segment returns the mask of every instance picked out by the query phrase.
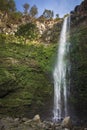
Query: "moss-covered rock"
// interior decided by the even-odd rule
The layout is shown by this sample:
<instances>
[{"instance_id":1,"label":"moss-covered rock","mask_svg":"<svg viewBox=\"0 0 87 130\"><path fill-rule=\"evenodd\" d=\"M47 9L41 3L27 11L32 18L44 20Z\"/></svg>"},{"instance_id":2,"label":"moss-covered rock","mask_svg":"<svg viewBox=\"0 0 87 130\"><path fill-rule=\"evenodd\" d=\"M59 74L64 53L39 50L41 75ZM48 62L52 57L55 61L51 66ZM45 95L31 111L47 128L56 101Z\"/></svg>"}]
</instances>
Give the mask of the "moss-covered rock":
<instances>
[{"instance_id":1,"label":"moss-covered rock","mask_svg":"<svg viewBox=\"0 0 87 130\"><path fill-rule=\"evenodd\" d=\"M36 114L39 113L43 115L47 113L49 113L48 116L50 113L50 109L52 108L51 104L52 106L53 84L52 79L50 75L52 71L53 64L56 47L56 45L45 46L42 44L36 45L38 44L32 45L34 44L24 45L13 43L4 43L6 44L0 43L0 114L10 115L15 116L31 116L31 117Z\"/></svg>"}]
</instances>

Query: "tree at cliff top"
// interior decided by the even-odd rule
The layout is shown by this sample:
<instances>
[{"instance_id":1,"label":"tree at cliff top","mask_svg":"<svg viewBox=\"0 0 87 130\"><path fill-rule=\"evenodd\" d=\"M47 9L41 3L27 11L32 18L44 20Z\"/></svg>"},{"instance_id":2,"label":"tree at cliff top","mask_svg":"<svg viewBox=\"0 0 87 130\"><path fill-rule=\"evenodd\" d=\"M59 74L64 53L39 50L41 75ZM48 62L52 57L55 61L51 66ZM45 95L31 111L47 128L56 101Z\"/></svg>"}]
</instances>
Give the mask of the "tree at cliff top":
<instances>
[{"instance_id":1,"label":"tree at cliff top","mask_svg":"<svg viewBox=\"0 0 87 130\"><path fill-rule=\"evenodd\" d=\"M59 14L56 14L56 18L59 18Z\"/></svg>"},{"instance_id":2,"label":"tree at cliff top","mask_svg":"<svg viewBox=\"0 0 87 130\"><path fill-rule=\"evenodd\" d=\"M23 6L24 10L24 14L28 14L28 12L30 5L27 3L26 2Z\"/></svg>"},{"instance_id":3,"label":"tree at cliff top","mask_svg":"<svg viewBox=\"0 0 87 130\"><path fill-rule=\"evenodd\" d=\"M37 9L36 5L35 5L31 7L30 11L30 15L33 17L35 17L38 13L38 7Z\"/></svg>"},{"instance_id":4,"label":"tree at cliff top","mask_svg":"<svg viewBox=\"0 0 87 130\"><path fill-rule=\"evenodd\" d=\"M43 17L46 17L44 18L49 19L53 18L54 14L53 11L45 9L43 13Z\"/></svg>"},{"instance_id":5,"label":"tree at cliff top","mask_svg":"<svg viewBox=\"0 0 87 130\"><path fill-rule=\"evenodd\" d=\"M16 6L14 0L0 0L0 10L3 11L8 12L12 12L16 11Z\"/></svg>"}]
</instances>

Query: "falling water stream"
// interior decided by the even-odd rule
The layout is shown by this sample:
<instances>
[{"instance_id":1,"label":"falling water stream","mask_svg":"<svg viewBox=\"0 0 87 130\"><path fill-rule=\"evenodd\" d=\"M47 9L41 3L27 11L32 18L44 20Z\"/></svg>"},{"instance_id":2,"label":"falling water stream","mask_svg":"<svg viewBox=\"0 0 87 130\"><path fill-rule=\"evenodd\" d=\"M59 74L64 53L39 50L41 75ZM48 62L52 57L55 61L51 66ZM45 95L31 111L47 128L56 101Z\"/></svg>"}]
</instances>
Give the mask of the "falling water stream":
<instances>
[{"instance_id":1,"label":"falling water stream","mask_svg":"<svg viewBox=\"0 0 87 130\"><path fill-rule=\"evenodd\" d=\"M62 120L60 119L68 115L68 111L67 96L67 83L66 76L67 72L66 74L67 70L67 61L68 63L67 56L69 47L69 43L68 41L70 26L69 28L70 24L70 19L69 17L65 17L62 28L60 38L59 44L57 57L57 61L53 72L54 82L54 108L53 112L54 114L54 118L53 118L55 121Z\"/></svg>"}]
</instances>

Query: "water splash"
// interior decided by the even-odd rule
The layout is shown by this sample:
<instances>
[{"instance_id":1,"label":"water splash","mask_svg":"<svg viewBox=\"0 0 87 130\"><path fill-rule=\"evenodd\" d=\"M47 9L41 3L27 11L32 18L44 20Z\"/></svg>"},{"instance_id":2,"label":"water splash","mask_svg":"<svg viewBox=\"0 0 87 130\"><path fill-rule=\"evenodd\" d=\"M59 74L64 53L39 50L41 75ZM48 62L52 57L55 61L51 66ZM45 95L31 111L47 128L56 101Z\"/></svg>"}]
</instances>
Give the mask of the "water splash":
<instances>
[{"instance_id":1,"label":"water splash","mask_svg":"<svg viewBox=\"0 0 87 130\"><path fill-rule=\"evenodd\" d=\"M60 37L59 46L57 57L57 62L55 66L53 74L54 80L54 112L53 110L54 114L54 118L53 118L55 121L62 120L60 119L68 115L67 96L67 84L66 77L67 65L68 61L67 59L67 55L69 51L69 45L70 45L68 41L69 36L70 24L70 17L65 17L62 28Z\"/></svg>"}]
</instances>

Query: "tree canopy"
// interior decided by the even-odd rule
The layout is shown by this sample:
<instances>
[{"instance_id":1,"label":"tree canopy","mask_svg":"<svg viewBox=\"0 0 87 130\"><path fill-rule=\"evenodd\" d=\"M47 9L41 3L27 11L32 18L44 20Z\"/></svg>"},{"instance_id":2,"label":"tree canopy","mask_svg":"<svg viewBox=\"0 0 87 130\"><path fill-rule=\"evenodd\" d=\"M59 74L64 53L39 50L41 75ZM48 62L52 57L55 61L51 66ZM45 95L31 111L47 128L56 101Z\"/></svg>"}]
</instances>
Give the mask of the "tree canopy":
<instances>
[{"instance_id":1,"label":"tree canopy","mask_svg":"<svg viewBox=\"0 0 87 130\"><path fill-rule=\"evenodd\" d=\"M43 17L48 18L46 19L50 19L53 18L54 14L53 11L45 9L43 13Z\"/></svg>"},{"instance_id":2,"label":"tree canopy","mask_svg":"<svg viewBox=\"0 0 87 130\"><path fill-rule=\"evenodd\" d=\"M30 5L27 3L26 3L23 5L24 11L25 12L23 13L28 14L28 12Z\"/></svg>"},{"instance_id":3,"label":"tree canopy","mask_svg":"<svg viewBox=\"0 0 87 130\"><path fill-rule=\"evenodd\" d=\"M37 24L31 23L27 23L29 24L22 25L20 26L16 34L18 36L23 36L25 39L34 40L38 38L38 33L39 35L38 29L36 25Z\"/></svg>"},{"instance_id":4,"label":"tree canopy","mask_svg":"<svg viewBox=\"0 0 87 130\"><path fill-rule=\"evenodd\" d=\"M36 5L35 5L31 7L30 11L30 15L33 17L35 17L38 13L38 9Z\"/></svg>"},{"instance_id":5,"label":"tree canopy","mask_svg":"<svg viewBox=\"0 0 87 130\"><path fill-rule=\"evenodd\" d=\"M16 11L16 6L14 0L0 0L0 9L1 11L12 12Z\"/></svg>"}]
</instances>

